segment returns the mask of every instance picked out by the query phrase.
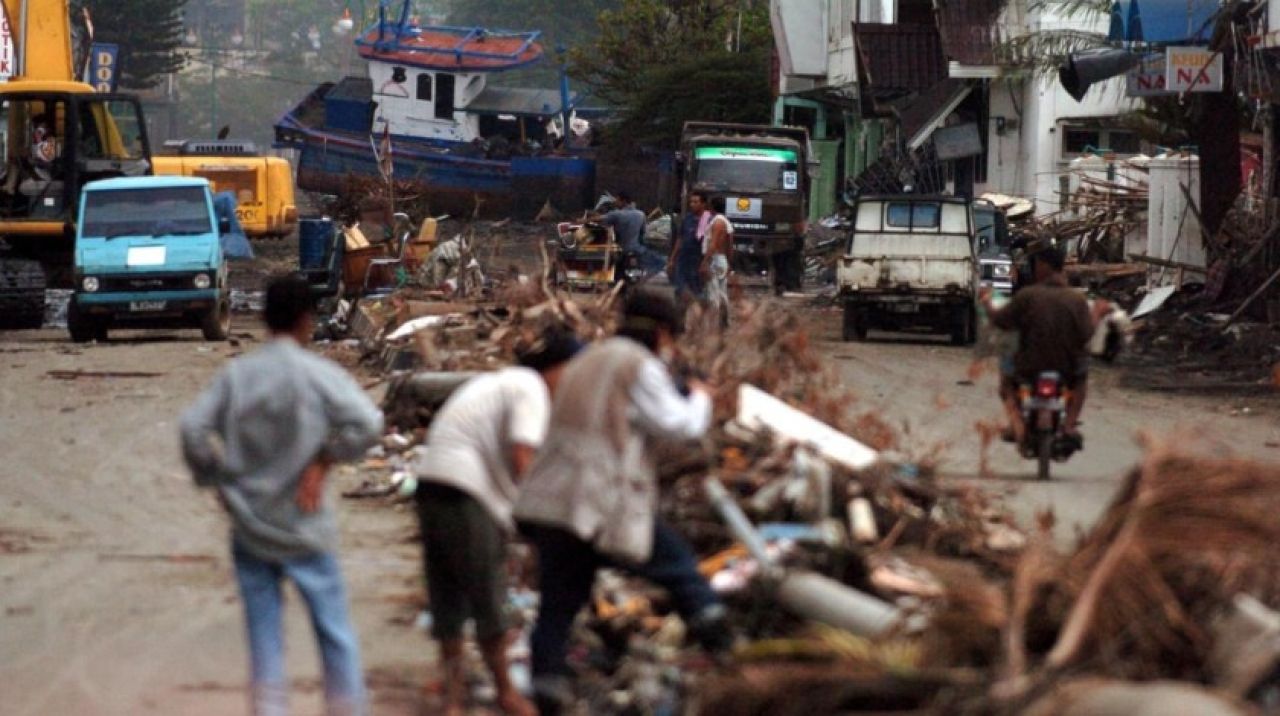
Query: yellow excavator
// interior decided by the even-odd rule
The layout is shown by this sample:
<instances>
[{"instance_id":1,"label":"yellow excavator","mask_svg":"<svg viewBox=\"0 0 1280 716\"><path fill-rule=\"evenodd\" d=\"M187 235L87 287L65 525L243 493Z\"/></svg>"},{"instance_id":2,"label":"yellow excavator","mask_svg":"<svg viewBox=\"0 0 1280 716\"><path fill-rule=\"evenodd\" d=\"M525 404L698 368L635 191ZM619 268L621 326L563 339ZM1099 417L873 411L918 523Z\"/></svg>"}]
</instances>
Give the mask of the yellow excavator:
<instances>
[{"instance_id":1,"label":"yellow excavator","mask_svg":"<svg viewBox=\"0 0 1280 716\"><path fill-rule=\"evenodd\" d=\"M0 0L13 46L11 75L0 87L0 327L39 327L44 317L45 287L70 286L74 231L81 188L90 181L113 177L152 174L152 158L141 107L136 97L98 92L91 85L77 81L68 0Z\"/></svg>"},{"instance_id":2,"label":"yellow excavator","mask_svg":"<svg viewBox=\"0 0 1280 716\"><path fill-rule=\"evenodd\" d=\"M153 169L156 175L190 176L208 179L215 192L232 192L236 198L236 216L246 235L251 238L282 238L297 230L298 212L295 199L292 165L286 159L262 154L253 142L241 140L214 139L210 140L178 140L166 143L153 156Z\"/></svg>"}]
</instances>

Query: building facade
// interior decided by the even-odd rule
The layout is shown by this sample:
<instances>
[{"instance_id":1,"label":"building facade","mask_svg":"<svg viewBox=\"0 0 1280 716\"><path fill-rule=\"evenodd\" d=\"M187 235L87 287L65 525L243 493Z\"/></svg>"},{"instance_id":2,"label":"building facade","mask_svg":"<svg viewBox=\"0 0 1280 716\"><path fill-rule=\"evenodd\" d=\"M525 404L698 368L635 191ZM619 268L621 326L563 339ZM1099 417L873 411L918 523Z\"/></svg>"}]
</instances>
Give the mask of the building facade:
<instances>
[{"instance_id":1,"label":"building facade","mask_svg":"<svg viewBox=\"0 0 1280 716\"><path fill-rule=\"evenodd\" d=\"M811 204L831 209L839 195L912 191L976 195L993 191L1035 199L1038 214L1058 210L1068 163L1086 153L1112 152L1121 156L1138 152L1137 136L1123 129L1117 118L1135 106L1125 95L1123 77L1097 84L1080 103L1069 96L1054 77L1033 74L1008 51L1016 37L1061 28L1106 34L1107 17L1067 18L1049 11L1029 12L1026 0L771 0L771 11L779 61L777 122L808 126L819 143L833 144L818 155L836 162L822 171L835 171L836 198L815 197Z\"/></svg>"}]
</instances>

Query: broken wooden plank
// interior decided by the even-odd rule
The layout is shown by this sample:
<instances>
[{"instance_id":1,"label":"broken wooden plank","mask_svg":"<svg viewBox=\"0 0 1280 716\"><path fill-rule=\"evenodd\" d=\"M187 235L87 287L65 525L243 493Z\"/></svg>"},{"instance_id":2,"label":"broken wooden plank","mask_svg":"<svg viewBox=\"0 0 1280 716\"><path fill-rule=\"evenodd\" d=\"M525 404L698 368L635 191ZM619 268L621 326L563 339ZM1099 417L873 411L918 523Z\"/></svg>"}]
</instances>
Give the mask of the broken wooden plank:
<instances>
[{"instance_id":1,"label":"broken wooden plank","mask_svg":"<svg viewBox=\"0 0 1280 716\"><path fill-rule=\"evenodd\" d=\"M1128 257L1131 260L1153 265L1159 267L1181 269L1191 272L1203 275L1207 275L1208 271L1207 267L1202 267L1194 265L1162 258L1138 254L1129 254Z\"/></svg>"},{"instance_id":2,"label":"broken wooden plank","mask_svg":"<svg viewBox=\"0 0 1280 716\"><path fill-rule=\"evenodd\" d=\"M1246 309L1272 285L1280 276L1280 269L1277 269L1259 288L1255 290L1227 320L1222 327L1221 332L1225 333L1232 324L1244 313Z\"/></svg>"},{"instance_id":3,"label":"broken wooden plank","mask_svg":"<svg viewBox=\"0 0 1280 716\"><path fill-rule=\"evenodd\" d=\"M163 376L165 373L140 371L100 371L78 370L50 370L45 373L49 377L60 380L74 380L82 378L149 378Z\"/></svg>"},{"instance_id":4,"label":"broken wooden plank","mask_svg":"<svg viewBox=\"0 0 1280 716\"><path fill-rule=\"evenodd\" d=\"M830 460L854 470L863 470L877 463L880 458L879 453L866 445L751 385L743 384L739 389L737 423L751 430L767 430L787 442L814 447L815 451Z\"/></svg>"}]
</instances>

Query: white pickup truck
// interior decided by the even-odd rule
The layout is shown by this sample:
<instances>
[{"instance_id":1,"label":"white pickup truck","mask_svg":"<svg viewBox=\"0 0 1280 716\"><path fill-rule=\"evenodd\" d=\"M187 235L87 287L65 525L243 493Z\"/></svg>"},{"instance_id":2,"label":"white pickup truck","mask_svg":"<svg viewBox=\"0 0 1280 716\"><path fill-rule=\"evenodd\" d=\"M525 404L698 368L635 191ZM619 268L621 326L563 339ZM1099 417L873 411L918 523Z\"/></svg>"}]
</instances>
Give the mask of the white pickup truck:
<instances>
[{"instance_id":1,"label":"white pickup truck","mask_svg":"<svg viewBox=\"0 0 1280 716\"><path fill-rule=\"evenodd\" d=\"M865 340L868 329L895 330L927 329L948 334L955 345L971 344L975 336L975 303L980 277L975 249L975 222L971 201L960 197L900 195L859 197L854 208L854 221L845 255L840 259L837 276L844 313L842 333L844 340Z\"/></svg>"}]
</instances>

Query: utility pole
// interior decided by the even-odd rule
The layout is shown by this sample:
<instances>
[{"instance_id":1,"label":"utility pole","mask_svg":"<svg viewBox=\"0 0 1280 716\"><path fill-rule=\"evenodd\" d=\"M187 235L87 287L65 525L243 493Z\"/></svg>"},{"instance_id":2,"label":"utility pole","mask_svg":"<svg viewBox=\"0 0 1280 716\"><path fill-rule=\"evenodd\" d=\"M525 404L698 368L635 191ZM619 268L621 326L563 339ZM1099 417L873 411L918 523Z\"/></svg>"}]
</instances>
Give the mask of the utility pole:
<instances>
[{"instance_id":1,"label":"utility pole","mask_svg":"<svg viewBox=\"0 0 1280 716\"><path fill-rule=\"evenodd\" d=\"M216 138L218 130L217 125L218 98L217 93L217 68L216 59L209 59L210 74L210 138Z\"/></svg>"}]
</instances>

